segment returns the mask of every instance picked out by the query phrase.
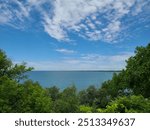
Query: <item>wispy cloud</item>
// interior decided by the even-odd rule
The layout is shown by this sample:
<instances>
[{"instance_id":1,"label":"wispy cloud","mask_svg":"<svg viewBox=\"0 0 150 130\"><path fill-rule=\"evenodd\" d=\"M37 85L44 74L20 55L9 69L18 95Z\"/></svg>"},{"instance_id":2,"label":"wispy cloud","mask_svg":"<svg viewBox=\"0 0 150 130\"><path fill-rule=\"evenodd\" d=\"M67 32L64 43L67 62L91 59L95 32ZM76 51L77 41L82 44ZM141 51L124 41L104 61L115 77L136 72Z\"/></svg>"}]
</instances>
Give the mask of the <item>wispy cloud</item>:
<instances>
[{"instance_id":1,"label":"wispy cloud","mask_svg":"<svg viewBox=\"0 0 150 130\"><path fill-rule=\"evenodd\" d=\"M45 29L48 33L51 36L57 39L62 40L68 38L67 32L72 31L76 34L84 38L91 40L100 40L108 42L114 42L119 39L120 41L119 37L123 38L123 33L121 32L125 31L126 24L121 21L127 16L133 17L137 15L143 11L143 9L150 1L142 0L143 1L129 0L104 0L106 1L94 0L89 1L87 0L71 0L73 1L66 0L60 1L62 0L56 0L53 4L54 9L53 10L53 16L48 18L50 19L45 18ZM98 22L103 24L97 24Z\"/></svg>"},{"instance_id":2,"label":"wispy cloud","mask_svg":"<svg viewBox=\"0 0 150 130\"><path fill-rule=\"evenodd\" d=\"M71 54L78 53L76 51L63 48L56 49L57 52L64 54Z\"/></svg>"},{"instance_id":3,"label":"wispy cloud","mask_svg":"<svg viewBox=\"0 0 150 130\"><path fill-rule=\"evenodd\" d=\"M31 66L35 68L35 70L119 70L124 68L126 64L125 61L126 60L131 56L134 54L129 52L128 52L120 54L109 56L108 55L90 54L82 54L77 58L63 58L58 60L46 61L40 61L36 62L32 61L28 61L28 66ZM18 63L20 62L15 62Z\"/></svg>"},{"instance_id":4,"label":"wispy cloud","mask_svg":"<svg viewBox=\"0 0 150 130\"><path fill-rule=\"evenodd\" d=\"M21 26L19 27L19 23L20 24L27 18L29 18L30 12L30 8L25 4L18 0L10 0L12 1L6 0L2 0L0 3L0 24L5 24L18 28L22 28L21 27Z\"/></svg>"},{"instance_id":5,"label":"wispy cloud","mask_svg":"<svg viewBox=\"0 0 150 130\"><path fill-rule=\"evenodd\" d=\"M144 12L150 15L150 0L104 0L63 0L28 0L24 1L16 0L1 0L0 5L0 24L4 24L12 26L17 28L21 28L24 24L28 18L28 23L32 17L33 12L39 14L39 19L38 23L40 23L43 27L45 32L50 36L58 40L67 40L71 39L69 34L70 32L75 34L86 39L93 40L99 40L107 42L116 42L117 40L124 39L126 31L128 30L128 26L133 26L136 24L142 22L146 23L150 22L149 18L145 18ZM130 22L125 18L127 18L131 21L135 21L135 16L138 20L138 23ZM145 19L144 21L141 19Z\"/></svg>"}]
</instances>

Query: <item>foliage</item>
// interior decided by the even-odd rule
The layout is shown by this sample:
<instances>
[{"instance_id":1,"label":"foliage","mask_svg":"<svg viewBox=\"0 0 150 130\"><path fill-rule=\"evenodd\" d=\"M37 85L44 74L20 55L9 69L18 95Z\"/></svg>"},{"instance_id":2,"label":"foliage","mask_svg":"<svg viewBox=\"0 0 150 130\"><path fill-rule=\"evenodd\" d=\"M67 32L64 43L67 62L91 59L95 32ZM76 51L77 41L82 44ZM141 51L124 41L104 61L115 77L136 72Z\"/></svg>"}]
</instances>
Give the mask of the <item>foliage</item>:
<instances>
[{"instance_id":1,"label":"foliage","mask_svg":"<svg viewBox=\"0 0 150 130\"><path fill-rule=\"evenodd\" d=\"M115 100L109 103L104 111L104 112L111 113L127 113L134 112L143 113L150 112L150 100L146 99L142 96L140 96L142 95L138 96L132 95L134 96L129 96L129 97L127 96L119 97Z\"/></svg>"},{"instance_id":2,"label":"foliage","mask_svg":"<svg viewBox=\"0 0 150 130\"><path fill-rule=\"evenodd\" d=\"M69 112L67 113L71 112L70 113L74 112L78 112L79 110L78 111L79 102L76 89L73 85L73 87L69 87L65 89L64 89L62 93L60 93L60 98L54 102L54 112L60 112L64 113Z\"/></svg>"},{"instance_id":3,"label":"foliage","mask_svg":"<svg viewBox=\"0 0 150 130\"><path fill-rule=\"evenodd\" d=\"M52 100L53 101L57 101L55 100L59 99L60 95L60 92L58 87L54 86L53 87L47 88L46 89L47 94Z\"/></svg>"},{"instance_id":4,"label":"foliage","mask_svg":"<svg viewBox=\"0 0 150 130\"><path fill-rule=\"evenodd\" d=\"M93 105L95 100L96 100L97 94L97 90L94 86L90 86L85 90L83 90L79 92L79 96L80 104L85 105L93 106L91 105Z\"/></svg>"},{"instance_id":5,"label":"foliage","mask_svg":"<svg viewBox=\"0 0 150 130\"><path fill-rule=\"evenodd\" d=\"M93 109L93 108L88 106L82 105L79 107L79 112L84 113L92 113Z\"/></svg>"},{"instance_id":6,"label":"foliage","mask_svg":"<svg viewBox=\"0 0 150 130\"><path fill-rule=\"evenodd\" d=\"M104 83L102 88L100 88L97 92L97 96L95 100L94 105L96 108L105 108L108 103L111 99L110 95L106 86L105 88L104 85L106 83Z\"/></svg>"},{"instance_id":7,"label":"foliage","mask_svg":"<svg viewBox=\"0 0 150 130\"><path fill-rule=\"evenodd\" d=\"M2 77L0 80L0 112L29 112L51 112L51 100L47 95L46 97L46 92L37 84L30 81L26 81L25 83L21 85L16 82L5 77Z\"/></svg>"},{"instance_id":8,"label":"foliage","mask_svg":"<svg viewBox=\"0 0 150 130\"><path fill-rule=\"evenodd\" d=\"M150 91L149 93L150 87L150 44L149 44L145 47L137 47L135 52L135 56L130 57L127 62L126 71L128 86L133 90L134 94L141 94L145 97L150 97Z\"/></svg>"},{"instance_id":9,"label":"foliage","mask_svg":"<svg viewBox=\"0 0 150 130\"><path fill-rule=\"evenodd\" d=\"M107 90L113 100L115 98L118 96L125 96L135 94L135 95L139 95L140 94L146 98L150 97L150 92L149 94L150 86L150 44L149 44L145 47L137 47L135 52L135 56L130 57L126 62L127 62L126 69L122 70L119 74L114 74L112 80L106 81L102 86L102 88L108 89Z\"/></svg>"},{"instance_id":10,"label":"foliage","mask_svg":"<svg viewBox=\"0 0 150 130\"><path fill-rule=\"evenodd\" d=\"M43 112L47 113L52 111L52 104L51 97L50 99L48 95L47 97L47 94L45 90L46 89L44 89L37 83L33 83L33 82L29 80L27 81L21 85L20 85L19 89L20 101L19 99L17 106L16 104L17 109L19 105L20 106L19 110L21 111L19 112L30 112L34 113L36 112L40 113L39 112L43 113Z\"/></svg>"},{"instance_id":11,"label":"foliage","mask_svg":"<svg viewBox=\"0 0 150 130\"><path fill-rule=\"evenodd\" d=\"M6 76L11 79L14 80L18 81L18 82L23 79L27 77L26 76L25 73L32 70L34 68L28 67L30 68L27 68L25 63L24 63L20 65L15 64L15 66L9 58L8 59L5 53L1 50L0 51L0 77Z\"/></svg>"},{"instance_id":12,"label":"foliage","mask_svg":"<svg viewBox=\"0 0 150 130\"><path fill-rule=\"evenodd\" d=\"M14 106L16 102L18 94L17 91L18 86L17 88L17 83L11 80L6 77L0 77L0 112L14 112Z\"/></svg>"},{"instance_id":13,"label":"foliage","mask_svg":"<svg viewBox=\"0 0 150 130\"><path fill-rule=\"evenodd\" d=\"M33 83L33 82L28 80L24 83L23 84L19 83L19 80L23 79L25 76L25 72L26 72L32 69L33 68L28 68L24 65L26 64L18 65L13 65L13 63L7 57L3 51L0 51L0 112L51 112L51 98L48 98L50 97L46 95L46 91L37 83Z\"/></svg>"}]
</instances>

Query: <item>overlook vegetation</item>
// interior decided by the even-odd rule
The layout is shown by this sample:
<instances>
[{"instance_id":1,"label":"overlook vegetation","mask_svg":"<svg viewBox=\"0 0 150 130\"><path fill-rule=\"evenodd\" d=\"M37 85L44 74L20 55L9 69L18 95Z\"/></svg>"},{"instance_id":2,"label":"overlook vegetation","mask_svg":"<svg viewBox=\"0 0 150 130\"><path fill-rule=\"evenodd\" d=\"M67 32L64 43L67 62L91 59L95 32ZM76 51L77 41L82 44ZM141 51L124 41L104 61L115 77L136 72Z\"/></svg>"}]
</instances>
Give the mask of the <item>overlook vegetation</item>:
<instances>
[{"instance_id":1,"label":"overlook vegetation","mask_svg":"<svg viewBox=\"0 0 150 130\"><path fill-rule=\"evenodd\" d=\"M127 62L126 68L118 74L114 74L112 79L105 82L98 88L91 86L84 90L78 92L75 86L68 87L61 92L58 87L54 86L46 89L42 87L39 83L30 80L25 76L26 72L30 71L34 68L28 68L24 62L22 65L14 65L10 59L6 55L4 51L0 50L0 112L2 113L6 112L7 113L44 113L54 112L67 113L82 112L86 113L93 112L102 113L100 112L113 113L123 113L136 112L140 113L142 112L147 113L145 112L150 112L150 43L145 47L137 47L135 51L135 56L130 57L126 62ZM25 79L23 83L19 81L22 80Z\"/></svg>"}]
</instances>

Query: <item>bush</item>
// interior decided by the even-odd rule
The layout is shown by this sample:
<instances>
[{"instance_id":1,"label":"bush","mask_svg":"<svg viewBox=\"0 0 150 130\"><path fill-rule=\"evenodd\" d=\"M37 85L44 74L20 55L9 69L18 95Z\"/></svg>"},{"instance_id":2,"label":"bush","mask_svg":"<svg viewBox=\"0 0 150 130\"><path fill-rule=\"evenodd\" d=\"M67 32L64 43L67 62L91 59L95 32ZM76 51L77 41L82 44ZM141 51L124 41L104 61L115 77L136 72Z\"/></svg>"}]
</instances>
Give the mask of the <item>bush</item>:
<instances>
[{"instance_id":1,"label":"bush","mask_svg":"<svg viewBox=\"0 0 150 130\"><path fill-rule=\"evenodd\" d=\"M141 96L137 96L133 95L133 96L126 97L128 96L119 97L115 100L109 103L109 106L108 104L104 112L115 113L128 113L132 112L145 113L150 112L150 100L146 99L143 96L139 95Z\"/></svg>"},{"instance_id":2,"label":"bush","mask_svg":"<svg viewBox=\"0 0 150 130\"><path fill-rule=\"evenodd\" d=\"M81 105L79 108L79 112L84 113L92 113L93 109L92 107Z\"/></svg>"}]
</instances>

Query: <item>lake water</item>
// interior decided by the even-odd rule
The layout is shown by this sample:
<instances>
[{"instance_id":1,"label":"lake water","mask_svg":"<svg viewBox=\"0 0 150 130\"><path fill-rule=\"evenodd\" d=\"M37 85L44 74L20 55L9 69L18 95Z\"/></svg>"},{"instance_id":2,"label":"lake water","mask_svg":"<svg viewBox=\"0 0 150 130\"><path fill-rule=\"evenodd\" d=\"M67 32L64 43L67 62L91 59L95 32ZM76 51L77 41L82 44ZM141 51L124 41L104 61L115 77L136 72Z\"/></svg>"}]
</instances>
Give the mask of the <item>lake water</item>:
<instances>
[{"instance_id":1,"label":"lake water","mask_svg":"<svg viewBox=\"0 0 150 130\"><path fill-rule=\"evenodd\" d=\"M75 85L79 91L80 90L87 88L91 85L93 85L97 87L100 87L103 82L107 80L112 79L113 73L115 72L111 71L32 71L28 73L29 78L33 80L33 81L37 81L44 87L49 87L56 86L60 88L61 89L63 89L72 85Z\"/></svg>"}]
</instances>

